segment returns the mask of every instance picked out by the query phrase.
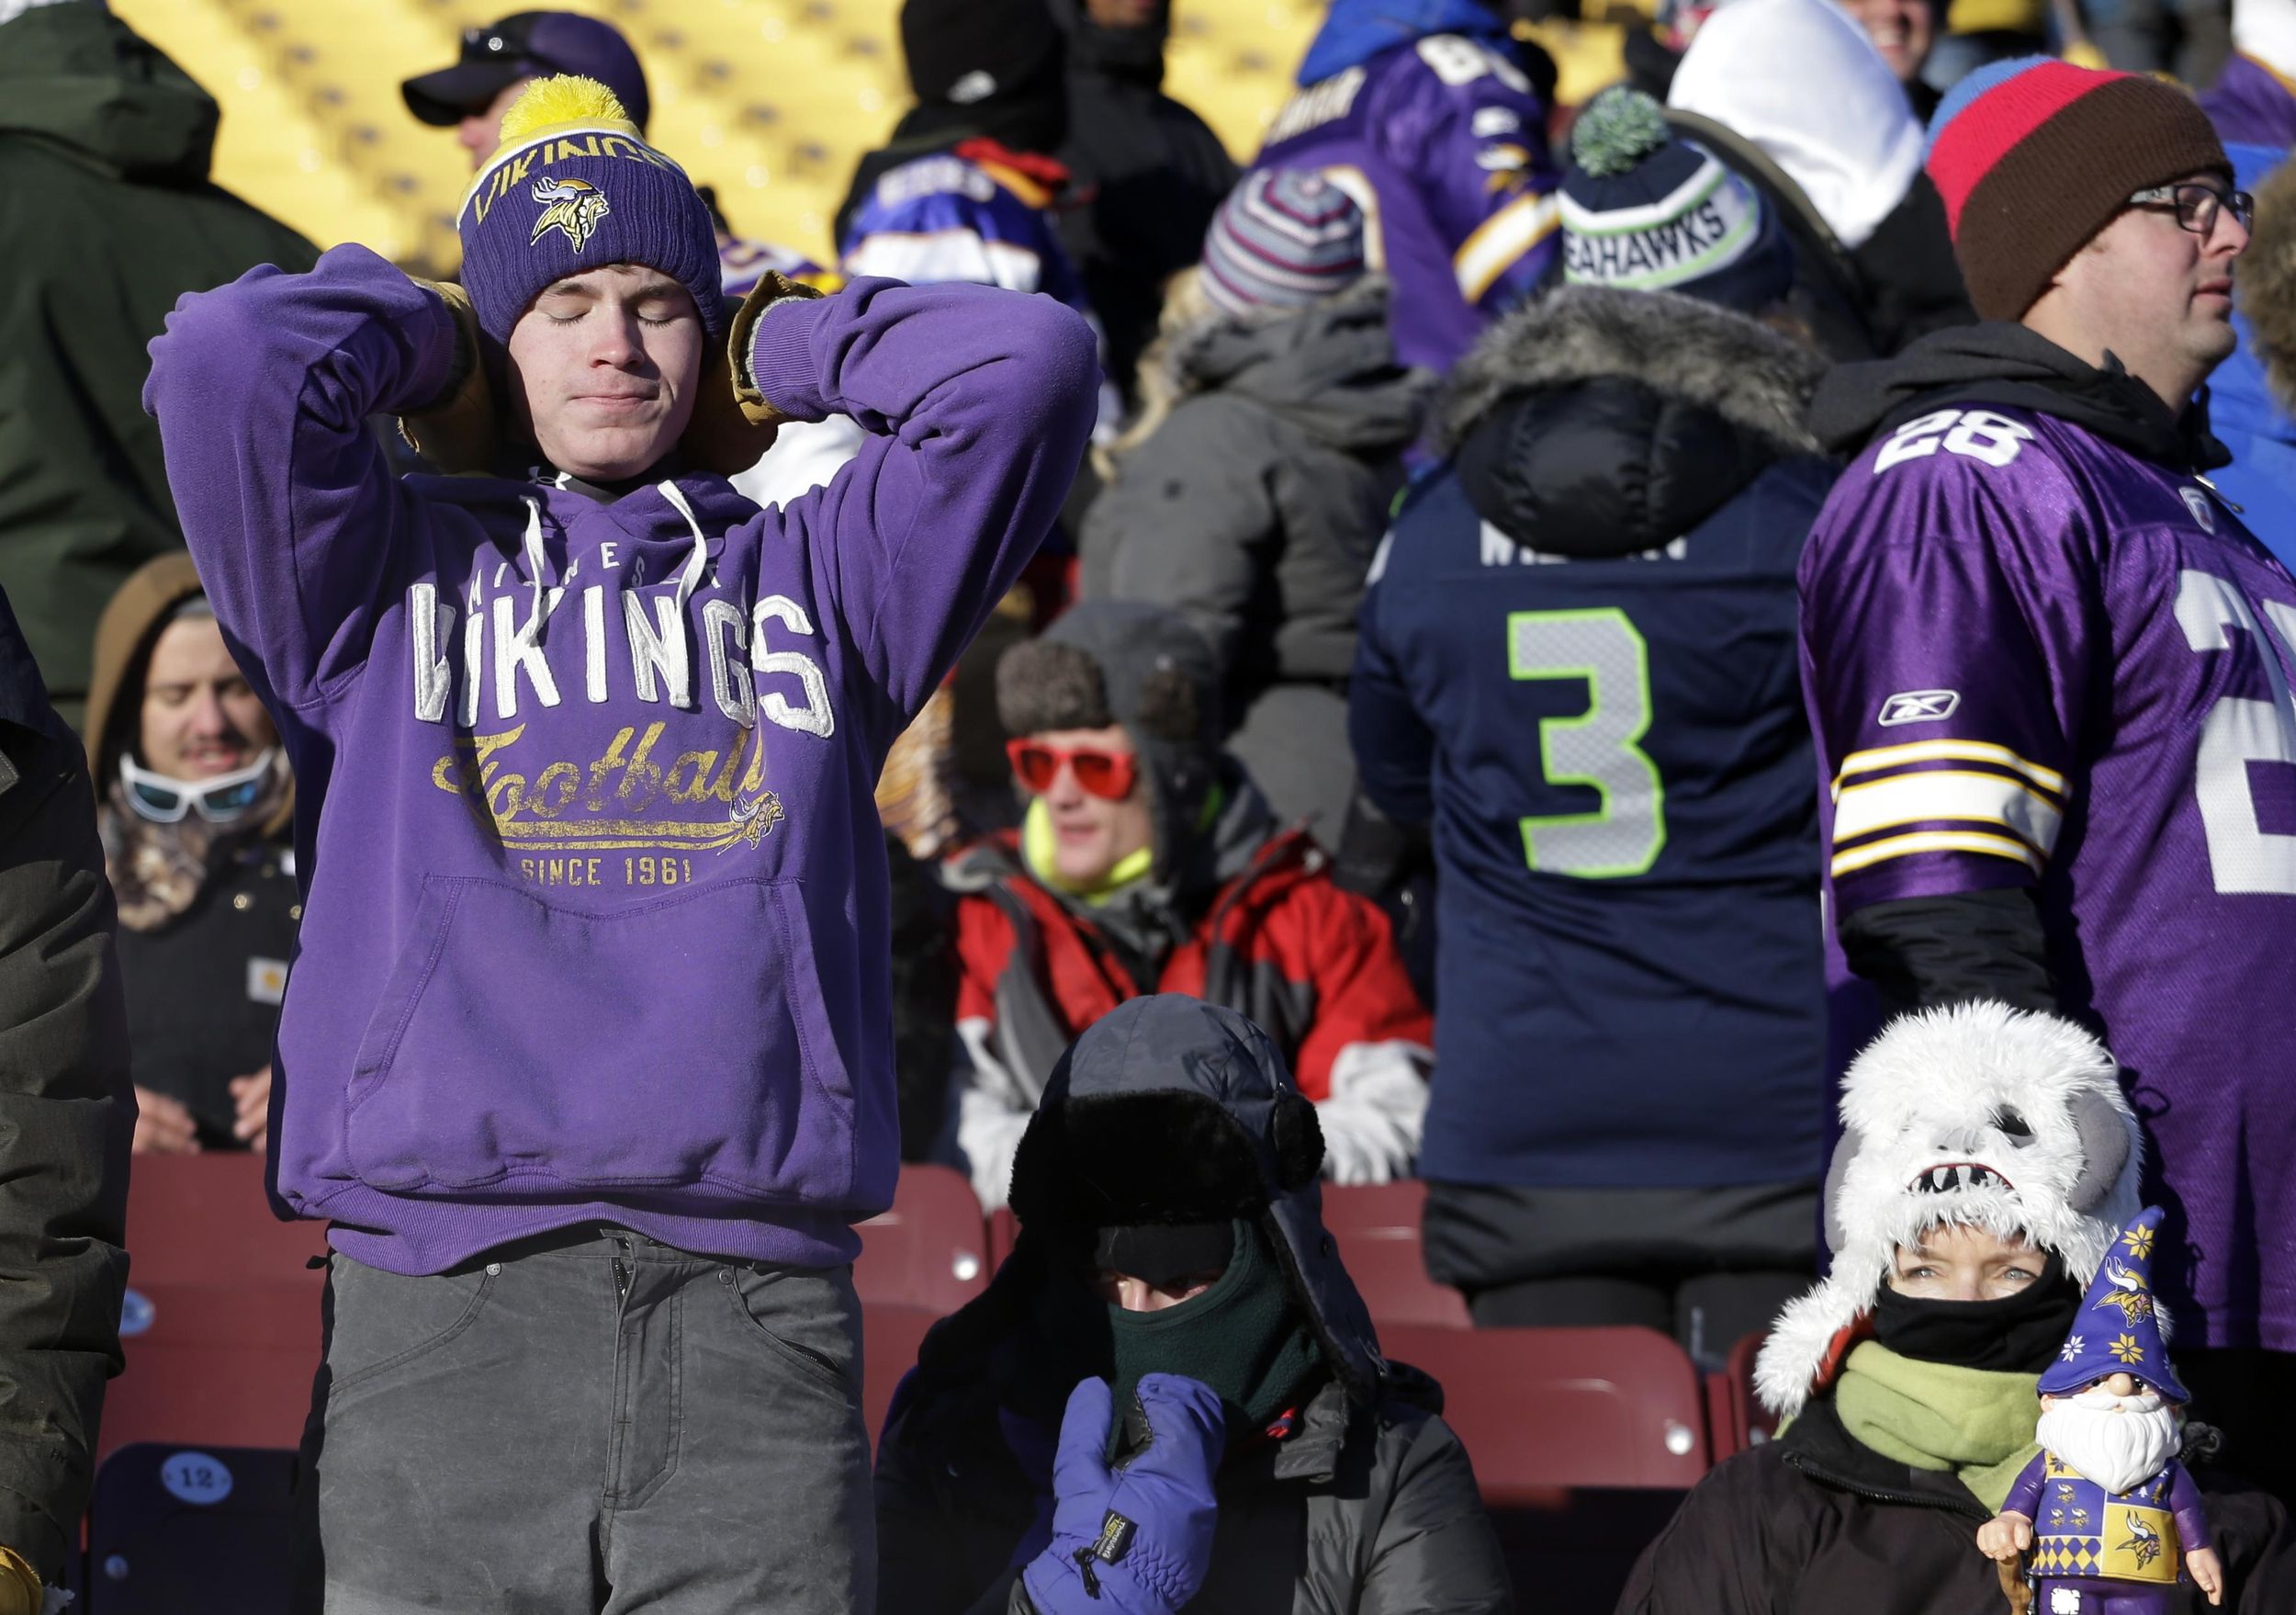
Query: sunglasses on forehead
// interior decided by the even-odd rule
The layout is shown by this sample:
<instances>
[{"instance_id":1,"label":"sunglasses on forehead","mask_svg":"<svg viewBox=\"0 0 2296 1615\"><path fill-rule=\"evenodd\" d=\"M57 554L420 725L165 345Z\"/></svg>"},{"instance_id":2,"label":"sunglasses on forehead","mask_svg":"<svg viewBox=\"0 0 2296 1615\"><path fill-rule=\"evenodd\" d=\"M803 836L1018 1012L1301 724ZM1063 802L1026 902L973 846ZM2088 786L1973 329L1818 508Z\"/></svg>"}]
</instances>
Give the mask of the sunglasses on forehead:
<instances>
[{"instance_id":1,"label":"sunglasses on forehead","mask_svg":"<svg viewBox=\"0 0 2296 1615\"><path fill-rule=\"evenodd\" d=\"M1078 786L1093 796L1115 802L1130 796L1137 781L1138 759L1135 754L1089 747L1060 748L1032 740L1018 739L1007 741L1007 753L1014 774L1030 792L1041 796L1052 788L1064 766L1073 770Z\"/></svg>"}]
</instances>

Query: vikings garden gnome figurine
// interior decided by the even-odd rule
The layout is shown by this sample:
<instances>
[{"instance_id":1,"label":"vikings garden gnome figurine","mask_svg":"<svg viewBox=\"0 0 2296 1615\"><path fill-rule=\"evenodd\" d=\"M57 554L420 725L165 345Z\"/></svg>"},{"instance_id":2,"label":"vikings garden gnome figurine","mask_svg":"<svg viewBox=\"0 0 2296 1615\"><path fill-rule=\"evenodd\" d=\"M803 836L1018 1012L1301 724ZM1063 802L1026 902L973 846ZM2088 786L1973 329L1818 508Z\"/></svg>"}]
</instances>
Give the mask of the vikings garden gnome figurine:
<instances>
[{"instance_id":1,"label":"vikings garden gnome figurine","mask_svg":"<svg viewBox=\"0 0 2296 1615\"><path fill-rule=\"evenodd\" d=\"M2223 1581L2199 1489L2177 1458L2188 1394L2168 1361L2151 1279L2155 1241L2163 1213L2154 1206L2131 1222L2096 1272L2058 1360L2037 1382L2043 1411L2035 1432L2043 1449L2011 1485L1999 1514L1977 1531L1979 1550L2007 1564L2030 1548L2034 1615L2165 1615L2182 1568L2213 1606L2222 1602Z\"/></svg>"}]
</instances>

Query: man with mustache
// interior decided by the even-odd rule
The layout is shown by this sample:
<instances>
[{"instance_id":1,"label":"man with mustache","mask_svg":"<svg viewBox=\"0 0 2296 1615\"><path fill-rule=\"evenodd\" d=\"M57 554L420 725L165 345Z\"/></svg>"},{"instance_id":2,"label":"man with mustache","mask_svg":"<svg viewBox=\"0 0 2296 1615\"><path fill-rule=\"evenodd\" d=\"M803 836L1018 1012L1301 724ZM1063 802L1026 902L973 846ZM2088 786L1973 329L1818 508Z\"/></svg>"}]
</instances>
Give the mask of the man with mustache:
<instances>
[{"instance_id":1,"label":"man with mustache","mask_svg":"<svg viewBox=\"0 0 2296 1615\"><path fill-rule=\"evenodd\" d=\"M2029 1550L2037 1606L2048 1615L2155 1615L2167 1609L2181 1568L2214 1606L2223 1604L2223 1565L2211 1543L2209 1519L2200 1490L2178 1459L2188 1395L2168 1361L2149 1275L2161 1210L2150 1207L2128 1226L2093 1280L2057 1361L2038 1382L2042 1412L2037 1431L2043 1449L2012 1484L2000 1513L1976 1533L1979 1549L2000 1563L2014 1564Z\"/></svg>"}]
</instances>

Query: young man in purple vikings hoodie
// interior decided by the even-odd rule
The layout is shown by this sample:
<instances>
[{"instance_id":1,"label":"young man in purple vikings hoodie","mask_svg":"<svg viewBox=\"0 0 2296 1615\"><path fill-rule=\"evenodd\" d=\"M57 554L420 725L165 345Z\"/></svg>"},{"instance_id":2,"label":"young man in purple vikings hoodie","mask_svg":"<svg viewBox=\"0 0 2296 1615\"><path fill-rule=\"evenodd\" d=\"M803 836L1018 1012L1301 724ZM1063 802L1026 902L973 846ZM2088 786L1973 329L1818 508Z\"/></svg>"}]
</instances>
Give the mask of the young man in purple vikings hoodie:
<instances>
[{"instance_id":1,"label":"young man in purple vikings hoodie","mask_svg":"<svg viewBox=\"0 0 2296 1615\"><path fill-rule=\"evenodd\" d=\"M2031 57L1979 70L1947 96L1931 128L1926 166L1942 196L1980 324L1924 337L1894 360L1836 369L1812 406L1818 435L1855 458L1826 504L1802 561L1804 683L1820 755L1833 907L1848 964L1899 1005L1986 997L2077 1018L2102 1035L2127 1073L2152 1140L2147 1193L2168 1208L2162 1291L2179 1319L2179 1357L2209 1404L2257 1410L2226 1463L2283 1490L2296 1474L2296 1095L2286 1078L2296 1033L2296 583L2205 478L2223 458L2193 394L2234 348L2231 289L2251 209L2203 112L2175 88Z\"/></svg>"},{"instance_id":2,"label":"young man in purple vikings hoodie","mask_svg":"<svg viewBox=\"0 0 2296 1615\"><path fill-rule=\"evenodd\" d=\"M871 793L883 757L1052 522L1091 426L1097 371L1089 328L1050 298L865 279L816 301L772 279L727 322L709 214L679 168L646 144L601 85L559 78L531 86L461 210L467 313L357 245L335 248L307 276L264 269L178 305L148 383L184 525L223 628L276 718L301 785L297 838L308 892L301 953L280 1029L270 1133L283 1211L331 1221L330 1333L305 1450L304 1597L328 1610L868 1610L873 1555L851 1225L888 1204L896 1171L884 854ZM764 513L710 469L757 458L760 423L839 412L872 435L830 485ZM392 479L366 421L400 412L447 464L474 463L497 425L502 474Z\"/></svg>"}]
</instances>

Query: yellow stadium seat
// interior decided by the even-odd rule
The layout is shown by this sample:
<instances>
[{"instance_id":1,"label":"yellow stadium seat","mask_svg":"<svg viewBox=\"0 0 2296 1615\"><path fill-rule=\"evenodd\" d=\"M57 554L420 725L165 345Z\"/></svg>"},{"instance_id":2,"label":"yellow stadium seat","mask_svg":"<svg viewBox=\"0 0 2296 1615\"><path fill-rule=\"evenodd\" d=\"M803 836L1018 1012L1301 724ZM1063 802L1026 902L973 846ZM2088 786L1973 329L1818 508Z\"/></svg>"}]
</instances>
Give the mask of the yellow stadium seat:
<instances>
[{"instance_id":1,"label":"yellow stadium seat","mask_svg":"<svg viewBox=\"0 0 2296 1615\"><path fill-rule=\"evenodd\" d=\"M468 161L449 132L421 127L406 113L398 85L406 76L453 62L462 31L514 9L508 0L112 0L116 10L214 91L226 108L215 166L218 180L326 243L355 238L396 256L446 269L456 258L452 222L468 177ZM896 28L901 0L546 0L614 23L638 49L656 102L650 134L700 182L713 185L738 231L830 260L829 223L861 154L883 141L908 101ZM1322 14L1322 0L1176 0L1170 89L1199 110L1239 157L1251 155Z\"/></svg>"}]
</instances>

